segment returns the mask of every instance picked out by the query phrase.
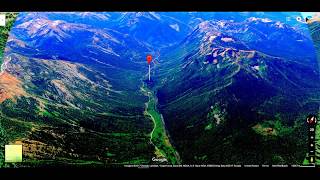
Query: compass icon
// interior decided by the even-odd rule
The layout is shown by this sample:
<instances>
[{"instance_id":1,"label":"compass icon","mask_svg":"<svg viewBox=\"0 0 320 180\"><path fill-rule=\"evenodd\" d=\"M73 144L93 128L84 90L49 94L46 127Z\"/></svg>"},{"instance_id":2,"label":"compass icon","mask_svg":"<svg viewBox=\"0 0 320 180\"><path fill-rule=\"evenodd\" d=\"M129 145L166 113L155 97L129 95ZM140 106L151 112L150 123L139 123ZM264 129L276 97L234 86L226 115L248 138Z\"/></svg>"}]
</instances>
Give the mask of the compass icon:
<instances>
[{"instance_id":1,"label":"compass icon","mask_svg":"<svg viewBox=\"0 0 320 180\"><path fill-rule=\"evenodd\" d=\"M307 123L310 125L315 125L317 122L317 117L314 115L309 115L307 118Z\"/></svg>"}]
</instances>

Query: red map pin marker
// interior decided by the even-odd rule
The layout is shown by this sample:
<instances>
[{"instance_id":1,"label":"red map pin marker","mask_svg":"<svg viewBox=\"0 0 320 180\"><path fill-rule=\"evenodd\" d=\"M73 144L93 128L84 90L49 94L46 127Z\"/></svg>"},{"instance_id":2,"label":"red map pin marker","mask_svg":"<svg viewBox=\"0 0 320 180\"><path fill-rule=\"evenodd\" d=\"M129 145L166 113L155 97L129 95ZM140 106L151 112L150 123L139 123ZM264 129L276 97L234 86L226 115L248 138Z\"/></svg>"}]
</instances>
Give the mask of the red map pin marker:
<instances>
[{"instance_id":1,"label":"red map pin marker","mask_svg":"<svg viewBox=\"0 0 320 180\"><path fill-rule=\"evenodd\" d=\"M148 64L150 64L152 60L152 56L150 55L148 55L146 59L147 59Z\"/></svg>"}]
</instances>

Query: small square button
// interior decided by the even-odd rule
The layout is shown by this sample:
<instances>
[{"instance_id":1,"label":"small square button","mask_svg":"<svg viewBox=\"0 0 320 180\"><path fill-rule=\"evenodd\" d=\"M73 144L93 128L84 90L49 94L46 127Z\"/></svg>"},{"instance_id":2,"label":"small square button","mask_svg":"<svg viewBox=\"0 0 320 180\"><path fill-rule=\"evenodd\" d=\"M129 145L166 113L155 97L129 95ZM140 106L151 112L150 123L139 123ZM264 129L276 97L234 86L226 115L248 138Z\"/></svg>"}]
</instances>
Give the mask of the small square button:
<instances>
[{"instance_id":1,"label":"small square button","mask_svg":"<svg viewBox=\"0 0 320 180\"><path fill-rule=\"evenodd\" d=\"M5 14L0 14L0 26L5 26L6 24L6 18Z\"/></svg>"},{"instance_id":2,"label":"small square button","mask_svg":"<svg viewBox=\"0 0 320 180\"><path fill-rule=\"evenodd\" d=\"M5 145L5 162L12 163L18 162L22 162L22 145Z\"/></svg>"}]
</instances>

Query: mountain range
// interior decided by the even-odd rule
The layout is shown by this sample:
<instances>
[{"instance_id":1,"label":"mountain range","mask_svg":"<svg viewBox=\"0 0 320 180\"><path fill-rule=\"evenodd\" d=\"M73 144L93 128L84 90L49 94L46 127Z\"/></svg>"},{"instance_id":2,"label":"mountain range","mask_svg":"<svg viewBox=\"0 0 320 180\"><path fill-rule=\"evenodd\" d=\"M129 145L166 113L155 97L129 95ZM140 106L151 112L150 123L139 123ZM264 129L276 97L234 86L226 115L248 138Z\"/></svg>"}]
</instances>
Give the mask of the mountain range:
<instances>
[{"instance_id":1,"label":"mountain range","mask_svg":"<svg viewBox=\"0 0 320 180\"><path fill-rule=\"evenodd\" d=\"M272 13L254 12L246 13L224 12L219 13L181 12L83 12L31 13L20 13L11 29L4 55L5 68L0 76L1 95L0 99L1 125L5 133L7 143L24 144L24 163L16 166L88 166L103 166L129 164L160 164L164 163L205 164L302 164L307 151L307 128L303 119L310 114L318 114L319 104L319 76L317 56L307 25L294 20L300 13ZM150 54L154 57L151 66L151 81L147 80L148 67L145 57Z\"/></svg>"}]
</instances>

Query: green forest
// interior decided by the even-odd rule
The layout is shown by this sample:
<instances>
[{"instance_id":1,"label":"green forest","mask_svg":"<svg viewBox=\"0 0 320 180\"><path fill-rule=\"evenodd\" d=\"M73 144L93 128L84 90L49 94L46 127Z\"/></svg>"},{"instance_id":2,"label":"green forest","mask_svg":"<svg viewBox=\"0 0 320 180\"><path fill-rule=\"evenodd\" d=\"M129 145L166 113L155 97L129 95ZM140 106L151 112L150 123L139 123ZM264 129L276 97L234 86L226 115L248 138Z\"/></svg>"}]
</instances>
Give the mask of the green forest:
<instances>
[{"instance_id":1,"label":"green forest","mask_svg":"<svg viewBox=\"0 0 320 180\"><path fill-rule=\"evenodd\" d=\"M13 25L18 14L19 13L6 13L6 26L2 27L0 27L0 64L2 64L2 62L4 51L6 46L7 38L8 40L10 30ZM1 121L2 121L2 117L0 117L0 167L3 167L4 165L4 146L7 141L7 136L4 129L3 129Z\"/></svg>"}]
</instances>

